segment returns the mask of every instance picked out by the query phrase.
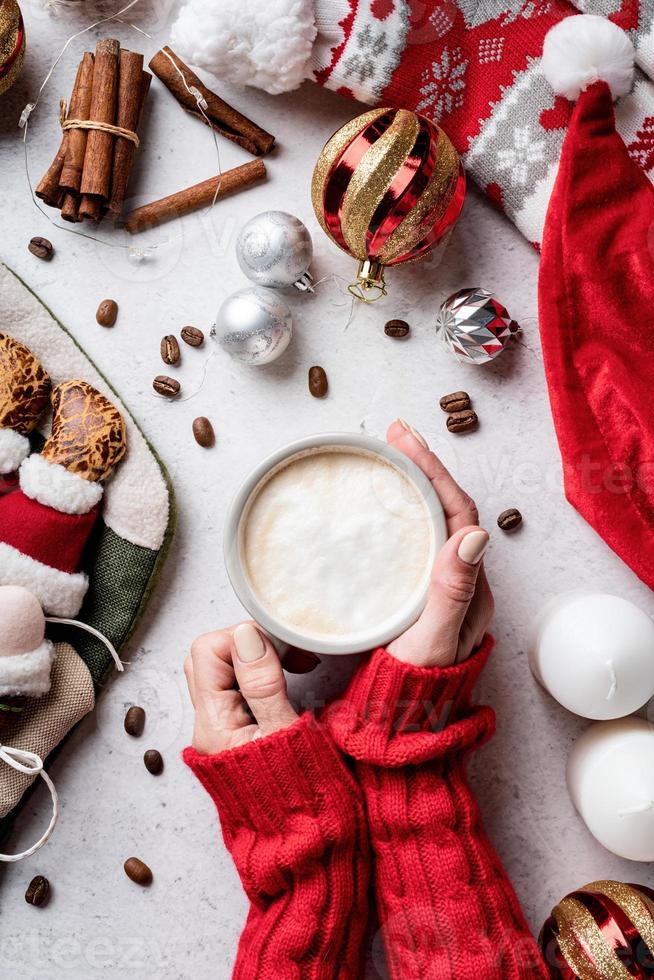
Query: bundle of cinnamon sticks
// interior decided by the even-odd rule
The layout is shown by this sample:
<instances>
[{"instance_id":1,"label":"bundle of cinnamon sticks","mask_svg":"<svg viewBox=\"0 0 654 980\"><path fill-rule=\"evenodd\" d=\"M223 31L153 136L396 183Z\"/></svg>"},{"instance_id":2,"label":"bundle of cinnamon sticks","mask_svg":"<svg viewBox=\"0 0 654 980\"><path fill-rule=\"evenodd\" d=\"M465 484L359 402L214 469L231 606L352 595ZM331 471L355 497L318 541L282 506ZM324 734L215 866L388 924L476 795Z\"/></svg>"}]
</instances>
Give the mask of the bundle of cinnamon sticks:
<instances>
[{"instance_id":1,"label":"bundle of cinnamon sticks","mask_svg":"<svg viewBox=\"0 0 654 980\"><path fill-rule=\"evenodd\" d=\"M152 77L143 67L143 55L122 48L116 39L104 39L97 42L95 55L86 51L79 66L65 116L62 120L62 139L55 158L36 188L36 195L49 206L60 209L62 218L73 223L88 219L98 222L108 213L115 219L120 216L138 143L137 130Z\"/></svg>"}]
</instances>

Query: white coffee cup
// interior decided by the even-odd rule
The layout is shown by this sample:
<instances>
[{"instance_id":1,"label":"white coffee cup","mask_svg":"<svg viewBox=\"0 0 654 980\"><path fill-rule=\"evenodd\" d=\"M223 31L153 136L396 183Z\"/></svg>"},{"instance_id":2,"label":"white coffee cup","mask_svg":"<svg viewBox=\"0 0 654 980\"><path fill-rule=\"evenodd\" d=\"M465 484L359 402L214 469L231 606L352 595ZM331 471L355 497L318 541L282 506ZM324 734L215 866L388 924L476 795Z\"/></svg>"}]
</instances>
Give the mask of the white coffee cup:
<instances>
[{"instance_id":1,"label":"white coffee cup","mask_svg":"<svg viewBox=\"0 0 654 980\"><path fill-rule=\"evenodd\" d=\"M440 501L427 477L412 461L387 443L365 435L349 433L325 433L306 437L282 447L260 463L243 481L229 508L224 529L224 557L229 578L238 598L256 622L276 641L320 654L351 654L386 645L416 621L425 606L431 568L436 554L447 539L446 521ZM377 456L400 472L411 484L426 512L430 538L424 576L420 587L398 613L382 623L371 622L364 632L359 631L355 637L334 635L316 636L283 622L260 599L253 587L246 569L243 555L244 517L255 494L270 476L272 471L278 472L295 457L302 457L321 450ZM344 577L344 589L348 585Z\"/></svg>"}]
</instances>

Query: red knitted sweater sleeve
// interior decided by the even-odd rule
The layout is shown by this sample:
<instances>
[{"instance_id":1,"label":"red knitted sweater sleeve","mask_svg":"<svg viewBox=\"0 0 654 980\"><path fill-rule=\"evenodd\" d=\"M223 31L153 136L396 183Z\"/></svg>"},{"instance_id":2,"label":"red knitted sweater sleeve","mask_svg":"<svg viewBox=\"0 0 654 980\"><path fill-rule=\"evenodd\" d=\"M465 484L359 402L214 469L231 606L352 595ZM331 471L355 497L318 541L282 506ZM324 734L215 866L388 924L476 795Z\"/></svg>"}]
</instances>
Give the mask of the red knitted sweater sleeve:
<instances>
[{"instance_id":1,"label":"red knitted sweater sleeve","mask_svg":"<svg viewBox=\"0 0 654 980\"><path fill-rule=\"evenodd\" d=\"M367 810L380 929L389 972L392 980L524 980L547 975L509 879L482 828L479 809L466 780L466 756L490 737L495 727L491 708L471 706L470 692L493 646L489 637L467 662L447 668L418 668L400 662L380 648L358 669L343 699L326 710L324 717L340 749L354 758Z\"/></svg>"},{"instance_id":2,"label":"red knitted sweater sleeve","mask_svg":"<svg viewBox=\"0 0 654 980\"><path fill-rule=\"evenodd\" d=\"M210 757L187 747L183 758L208 791L218 809L225 843L232 856L252 906L240 941L233 977L237 980L354 980L361 975L361 954L367 921L369 853L361 793L326 729L307 713L290 727L237 748Z\"/></svg>"}]
</instances>

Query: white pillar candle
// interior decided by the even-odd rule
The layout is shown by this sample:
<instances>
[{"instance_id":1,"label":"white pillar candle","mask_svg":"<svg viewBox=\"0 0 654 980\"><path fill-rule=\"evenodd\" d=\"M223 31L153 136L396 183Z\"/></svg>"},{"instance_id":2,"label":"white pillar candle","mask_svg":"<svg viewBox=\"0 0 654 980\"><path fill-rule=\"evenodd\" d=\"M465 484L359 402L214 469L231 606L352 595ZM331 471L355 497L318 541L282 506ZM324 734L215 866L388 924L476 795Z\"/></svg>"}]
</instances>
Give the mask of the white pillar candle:
<instances>
[{"instance_id":1,"label":"white pillar candle","mask_svg":"<svg viewBox=\"0 0 654 980\"><path fill-rule=\"evenodd\" d=\"M654 861L654 728L645 720L637 716L594 724L576 742L570 755L567 770L567 782L572 801L591 832L604 847L621 857L636 861Z\"/></svg>"},{"instance_id":2,"label":"white pillar candle","mask_svg":"<svg viewBox=\"0 0 654 980\"><path fill-rule=\"evenodd\" d=\"M562 596L552 602L544 609L535 626L529 652L530 665L535 677L558 702L575 714L597 720L619 718L638 710L654 695L654 623L646 614L632 603L619 597L607 594L576 593Z\"/></svg>"}]
</instances>

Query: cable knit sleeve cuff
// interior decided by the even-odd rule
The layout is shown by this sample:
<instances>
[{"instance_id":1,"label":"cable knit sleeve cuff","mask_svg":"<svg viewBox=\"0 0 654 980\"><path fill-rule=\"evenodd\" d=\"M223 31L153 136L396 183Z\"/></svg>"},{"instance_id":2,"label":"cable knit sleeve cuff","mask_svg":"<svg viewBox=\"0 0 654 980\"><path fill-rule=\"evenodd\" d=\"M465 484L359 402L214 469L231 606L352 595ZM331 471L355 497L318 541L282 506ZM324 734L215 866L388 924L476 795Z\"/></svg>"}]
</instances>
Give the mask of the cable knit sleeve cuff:
<instances>
[{"instance_id":1,"label":"cable knit sleeve cuff","mask_svg":"<svg viewBox=\"0 0 654 980\"><path fill-rule=\"evenodd\" d=\"M388 767L416 764L457 751L480 745L494 732L494 712L487 706L470 707L471 691L492 650L494 640L488 635L479 649L464 662L445 668L420 668L398 661L383 649L379 649L358 669L342 699L328 706L323 716L338 746L345 752L361 761Z\"/></svg>"},{"instance_id":2,"label":"cable knit sleeve cuff","mask_svg":"<svg viewBox=\"0 0 654 980\"><path fill-rule=\"evenodd\" d=\"M344 822L351 822L359 805L359 790L327 730L309 713L305 713L292 726L242 746L214 755L204 755L189 747L184 750L183 758L216 803L228 846L232 835L242 828L279 839L294 832L308 820L307 828L313 824L316 837L336 839L342 835ZM321 829L320 835L316 827L319 821Z\"/></svg>"}]
</instances>

